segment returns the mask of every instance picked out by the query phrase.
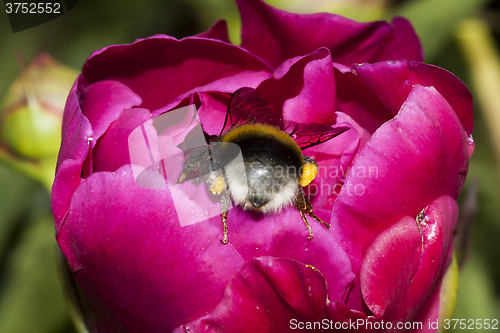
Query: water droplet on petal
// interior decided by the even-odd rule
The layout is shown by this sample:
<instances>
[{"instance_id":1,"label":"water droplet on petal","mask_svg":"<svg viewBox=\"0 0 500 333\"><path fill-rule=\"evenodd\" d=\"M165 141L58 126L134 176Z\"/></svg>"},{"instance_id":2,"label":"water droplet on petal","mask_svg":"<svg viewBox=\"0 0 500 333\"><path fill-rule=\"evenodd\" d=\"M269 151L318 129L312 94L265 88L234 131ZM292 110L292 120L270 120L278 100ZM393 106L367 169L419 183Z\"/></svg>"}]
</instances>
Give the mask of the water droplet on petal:
<instances>
[{"instance_id":1,"label":"water droplet on petal","mask_svg":"<svg viewBox=\"0 0 500 333\"><path fill-rule=\"evenodd\" d=\"M469 135L467 139L468 147L468 158L470 158L471 157L475 147L474 139L473 139L472 135Z\"/></svg>"}]
</instances>

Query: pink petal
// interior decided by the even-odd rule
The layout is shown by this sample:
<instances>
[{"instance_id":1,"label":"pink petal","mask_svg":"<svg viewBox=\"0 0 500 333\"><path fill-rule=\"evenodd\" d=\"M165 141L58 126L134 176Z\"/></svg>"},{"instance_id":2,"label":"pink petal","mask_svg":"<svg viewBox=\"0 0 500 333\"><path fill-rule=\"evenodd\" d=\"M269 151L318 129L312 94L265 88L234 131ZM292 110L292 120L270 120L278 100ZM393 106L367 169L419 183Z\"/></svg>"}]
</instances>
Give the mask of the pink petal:
<instances>
[{"instance_id":1,"label":"pink petal","mask_svg":"<svg viewBox=\"0 0 500 333\"><path fill-rule=\"evenodd\" d=\"M315 267L321 271L329 287L331 301L343 301L354 277L348 257L326 228L311 218L308 218L315 237L311 240L307 240L308 232L299 212L295 207L286 208L279 214L266 215L244 211L240 207L228 210L228 218L229 241L246 262L254 257L267 256L290 258ZM319 209L314 211L320 218L324 218ZM327 211L328 219L332 211Z\"/></svg>"},{"instance_id":2,"label":"pink petal","mask_svg":"<svg viewBox=\"0 0 500 333\"><path fill-rule=\"evenodd\" d=\"M318 164L318 174L314 180L304 189L306 194L314 207L320 207L331 210L333 209L333 204L339 194L342 187L341 180L345 177L354 157L364 146L371 136L367 131L362 128L352 119L341 112L337 112L337 125L342 125L351 127L351 129L335 138L318 146L305 151L306 155L313 158Z\"/></svg>"},{"instance_id":3,"label":"pink petal","mask_svg":"<svg viewBox=\"0 0 500 333\"><path fill-rule=\"evenodd\" d=\"M83 76L85 85L104 80L114 80L123 83L143 99L141 107L154 110L167 104L177 96L196 87L204 85L219 79L237 74L244 71L270 71L270 67L259 58L240 48L217 40L195 37L189 37L179 40L166 36L154 36L147 39L139 40L131 44L110 46L95 52L86 62L83 69Z\"/></svg>"},{"instance_id":4,"label":"pink petal","mask_svg":"<svg viewBox=\"0 0 500 333\"><path fill-rule=\"evenodd\" d=\"M328 50L323 48L301 58L296 58L293 63L287 63L287 66L279 68L272 78L262 82L257 89L261 97L265 99L274 110L281 111L282 109L284 119L294 121L300 123L308 123L313 122L329 126L335 123L335 83L331 61Z\"/></svg>"},{"instance_id":5,"label":"pink petal","mask_svg":"<svg viewBox=\"0 0 500 333\"><path fill-rule=\"evenodd\" d=\"M361 290L366 303L375 316L395 323L399 321L410 321L417 312L431 291L440 275L448 265L445 260L449 259L449 252L453 236L453 232L458 216L458 207L454 199L448 196L442 196L426 208L424 219L420 225L423 237L423 252L422 248L422 239L413 217L405 217L382 232L373 242L367 251L362 263L360 274Z\"/></svg>"},{"instance_id":6,"label":"pink petal","mask_svg":"<svg viewBox=\"0 0 500 333\"><path fill-rule=\"evenodd\" d=\"M413 332L426 333L433 333L438 331L435 323L439 321L441 309L443 296L442 291L444 280L443 278L450 266L453 252L453 246L448 246L448 253L443 265L441 272L431 292L425 301L421 306L418 312L412 320L414 322L429 323L423 326L421 330L413 330ZM432 325L428 324L432 322Z\"/></svg>"},{"instance_id":7,"label":"pink petal","mask_svg":"<svg viewBox=\"0 0 500 333\"><path fill-rule=\"evenodd\" d=\"M57 163L56 173L51 193L52 208L57 229L62 219L68 210L71 199L73 193L80 184L82 171L82 166L87 157L90 147L89 140L92 136L93 132L89 120L82 114L77 93L79 79L73 86L68 97L63 118L62 131L64 139L62 141Z\"/></svg>"},{"instance_id":8,"label":"pink petal","mask_svg":"<svg viewBox=\"0 0 500 333\"><path fill-rule=\"evenodd\" d=\"M62 220L68 211L74 191L77 189L81 182L80 174L81 176L82 164L78 160L68 159L63 161L59 168L54 180L51 191L51 195L52 211L54 216L56 231L60 228Z\"/></svg>"},{"instance_id":9,"label":"pink petal","mask_svg":"<svg viewBox=\"0 0 500 333\"><path fill-rule=\"evenodd\" d=\"M93 151L93 160L94 172L103 171L115 171L122 166L131 163L129 152L129 137L132 131L147 121L152 119L149 110L140 108L131 108L123 111L120 115L117 120L112 123L96 145ZM147 150L143 152L147 155Z\"/></svg>"},{"instance_id":10,"label":"pink petal","mask_svg":"<svg viewBox=\"0 0 500 333\"><path fill-rule=\"evenodd\" d=\"M56 172L57 173L59 166L64 160L73 159L83 163L87 155L89 148L89 137L92 137L93 131L90 122L82 113L77 93L79 82L78 78L70 91L63 116L62 130L62 134L64 138L62 141L57 163Z\"/></svg>"},{"instance_id":11,"label":"pink petal","mask_svg":"<svg viewBox=\"0 0 500 333\"><path fill-rule=\"evenodd\" d=\"M198 34L194 36L199 37L214 39L219 40L226 43L230 43L228 35L226 20L218 20L208 31Z\"/></svg>"},{"instance_id":12,"label":"pink petal","mask_svg":"<svg viewBox=\"0 0 500 333\"><path fill-rule=\"evenodd\" d=\"M372 323L376 321L372 316L368 316L364 313L359 311L353 310L344 304L344 303L336 301L338 302L332 302L328 304L328 308L329 318L333 319L336 323L332 326L335 328L347 332L373 332L373 329L370 330L366 323L368 322Z\"/></svg>"},{"instance_id":13,"label":"pink petal","mask_svg":"<svg viewBox=\"0 0 500 333\"><path fill-rule=\"evenodd\" d=\"M334 214L332 220L332 232L340 237L353 264L353 271L357 274L363 254L377 235L388 227L406 216L415 217L420 211L438 197L446 195L456 199L463 183L467 169L468 155L468 147L467 136L454 111L442 96L432 87L415 86L397 116L383 125L372 137L363 150L359 153L348 174L342 191L334 204Z\"/></svg>"},{"instance_id":14,"label":"pink petal","mask_svg":"<svg viewBox=\"0 0 500 333\"><path fill-rule=\"evenodd\" d=\"M126 166L113 173L105 172L95 173L84 181L75 192L71 204L71 208L57 235L57 240L77 279L90 301L96 325L100 331L115 332L168 332L180 325L205 314L216 306L228 281L237 273L243 263L242 259L231 245L222 245L219 241L221 234L220 220L181 227L173 208L172 198L168 190L153 190L143 189L135 185L130 166Z\"/></svg>"},{"instance_id":15,"label":"pink petal","mask_svg":"<svg viewBox=\"0 0 500 333\"><path fill-rule=\"evenodd\" d=\"M275 67L287 59L311 53L321 47L329 48L334 61L348 66L357 63L404 59L422 61L422 52L419 40L409 22L402 18L394 18L391 25L386 22L361 23L333 14L324 13L303 15L290 13L276 9L259 0L237 0L242 19L242 46L246 49L262 58Z\"/></svg>"},{"instance_id":16,"label":"pink petal","mask_svg":"<svg viewBox=\"0 0 500 333\"><path fill-rule=\"evenodd\" d=\"M335 68L335 78L337 87L336 96L337 109L346 114L358 123L359 125L372 134L385 122L393 118L394 114L390 113L369 86L354 72L348 71L343 73Z\"/></svg>"},{"instance_id":17,"label":"pink petal","mask_svg":"<svg viewBox=\"0 0 500 333\"><path fill-rule=\"evenodd\" d=\"M137 95L129 88L120 82L110 80L97 82L88 86L81 92L83 99L81 106L83 114L88 118L92 126L94 143L98 140L112 122L117 119L122 111L139 105L142 103L141 98Z\"/></svg>"},{"instance_id":18,"label":"pink petal","mask_svg":"<svg viewBox=\"0 0 500 333\"><path fill-rule=\"evenodd\" d=\"M371 137L371 134L367 131L361 126L353 119L346 114L345 114L341 112L337 112L337 122L339 125L344 123L348 124L359 133L359 141L357 149L357 151L359 151L364 147Z\"/></svg>"},{"instance_id":19,"label":"pink petal","mask_svg":"<svg viewBox=\"0 0 500 333\"><path fill-rule=\"evenodd\" d=\"M354 72L363 80L383 103L390 114L396 115L402 105L415 85L432 86L446 99L456 113L466 132L470 134L473 128L472 105L472 95L461 81L453 74L441 68L431 65L421 63L404 61L398 61L394 62L386 62L374 64L364 64L352 67Z\"/></svg>"},{"instance_id":20,"label":"pink petal","mask_svg":"<svg viewBox=\"0 0 500 333\"><path fill-rule=\"evenodd\" d=\"M205 85L199 86L181 94L164 106L152 111L153 116L156 116L177 107L179 103L187 98L191 98L195 93L210 93L214 94L221 93L226 93L231 94L242 87L248 87L255 88L262 82L271 77L271 73L264 71L243 71L237 74L216 80ZM230 96L226 99L229 101Z\"/></svg>"},{"instance_id":21,"label":"pink petal","mask_svg":"<svg viewBox=\"0 0 500 333\"><path fill-rule=\"evenodd\" d=\"M453 110L443 97L433 88L416 86L398 115L379 129L358 156L348 175L344 190L335 204L338 214L336 220L340 221L344 213L348 216L355 216L361 228L360 233L369 232L361 239L367 239L389 225L406 215L414 216L433 199L441 195L449 195L456 199L461 188L467 167L467 138ZM355 195L354 189L365 190L361 195ZM367 171L371 167L376 168L371 176ZM406 189L405 193L400 192L401 188Z\"/></svg>"},{"instance_id":22,"label":"pink petal","mask_svg":"<svg viewBox=\"0 0 500 333\"><path fill-rule=\"evenodd\" d=\"M225 120L229 102L231 96L227 94L209 93L200 93L199 96L201 103L198 113L200 121L203 125L204 132L210 135L220 135Z\"/></svg>"},{"instance_id":23,"label":"pink petal","mask_svg":"<svg viewBox=\"0 0 500 333\"><path fill-rule=\"evenodd\" d=\"M333 72L332 60L328 52L317 52L319 57L324 56L316 60L313 60L306 64L303 70L303 85L300 93L296 96L284 102L283 107L283 115L284 119L305 123L313 122L328 125L332 125L335 118L335 80Z\"/></svg>"},{"instance_id":24,"label":"pink petal","mask_svg":"<svg viewBox=\"0 0 500 333\"><path fill-rule=\"evenodd\" d=\"M327 290L325 282L321 274L313 267L304 265L292 260L268 257L261 257L248 261L236 276L229 282L224 293L224 297L218 305L209 314L177 328L174 332L212 332L216 331L225 332L260 332L287 332L293 329L293 320L302 321L321 321L327 318Z\"/></svg>"},{"instance_id":25,"label":"pink petal","mask_svg":"<svg viewBox=\"0 0 500 333\"><path fill-rule=\"evenodd\" d=\"M403 316L413 314L405 301L405 294L417 271L421 255L422 240L414 218L404 217L398 222L393 224L379 235L372 243L363 259L360 276L362 293L366 303L375 316L379 318L385 315L401 319L407 319ZM395 311L394 315L391 311Z\"/></svg>"}]
</instances>

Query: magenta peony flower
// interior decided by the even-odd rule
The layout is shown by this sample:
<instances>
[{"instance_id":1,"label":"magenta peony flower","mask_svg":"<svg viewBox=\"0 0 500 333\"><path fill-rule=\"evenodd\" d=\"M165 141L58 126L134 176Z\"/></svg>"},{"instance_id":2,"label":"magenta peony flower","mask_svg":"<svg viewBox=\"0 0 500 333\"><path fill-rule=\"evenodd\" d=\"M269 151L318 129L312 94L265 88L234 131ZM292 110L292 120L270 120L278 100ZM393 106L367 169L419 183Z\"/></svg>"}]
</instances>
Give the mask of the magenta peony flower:
<instances>
[{"instance_id":1,"label":"magenta peony flower","mask_svg":"<svg viewBox=\"0 0 500 333\"><path fill-rule=\"evenodd\" d=\"M299 15L280 11L257 0L238 0L243 22L241 47L229 44L224 22L218 22L206 33L178 40L161 34L126 45L109 46L90 55L72 89L65 109L61 146L52 194L57 240L75 277L89 301L91 331L105 332L286 332L320 322L323 328L343 328L354 331L382 328L398 332L397 323L423 323L413 331L437 331L428 324L436 322L443 307L442 280L452 258L452 236L458 213L456 201L463 184L472 150L472 101L470 93L453 74L434 66L423 64L420 44L409 22L399 17L390 22L359 23L331 14ZM318 216L332 225L330 230L310 219L315 238L307 240L308 232L295 206L285 207L280 213L260 215L235 207L228 211L229 244L220 243L223 232L220 214L187 226L176 214L175 199L196 215L199 201L188 194L190 183L174 188L147 188L138 186L135 171L150 158L131 133L141 127L151 140L148 152L173 151L187 135L189 124L175 130L160 144L151 120L181 107L195 105L204 132L208 135L219 135L232 93L244 86L256 89L274 111L279 112L284 120L350 128L345 132L304 152L319 164L319 174L305 190ZM172 157L167 166L182 166L182 162Z\"/></svg>"}]
</instances>

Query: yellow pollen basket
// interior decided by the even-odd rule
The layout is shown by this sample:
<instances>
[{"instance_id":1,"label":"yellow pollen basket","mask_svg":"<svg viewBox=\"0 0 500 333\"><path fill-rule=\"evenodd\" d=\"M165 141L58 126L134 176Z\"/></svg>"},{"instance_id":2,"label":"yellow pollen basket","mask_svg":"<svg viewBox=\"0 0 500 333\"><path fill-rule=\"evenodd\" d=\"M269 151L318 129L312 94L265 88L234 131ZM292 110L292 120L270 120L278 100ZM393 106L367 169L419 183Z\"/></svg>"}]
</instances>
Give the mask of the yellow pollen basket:
<instances>
[{"instance_id":1,"label":"yellow pollen basket","mask_svg":"<svg viewBox=\"0 0 500 333\"><path fill-rule=\"evenodd\" d=\"M226 186L224 179L222 175L220 175L215 179L209 187L210 191L215 195L222 193Z\"/></svg>"},{"instance_id":2,"label":"yellow pollen basket","mask_svg":"<svg viewBox=\"0 0 500 333\"><path fill-rule=\"evenodd\" d=\"M306 163L302 169L302 173L300 177L299 184L302 187L308 186L310 182L317 176L318 172L318 166L314 163Z\"/></svg>"}]
</instances>

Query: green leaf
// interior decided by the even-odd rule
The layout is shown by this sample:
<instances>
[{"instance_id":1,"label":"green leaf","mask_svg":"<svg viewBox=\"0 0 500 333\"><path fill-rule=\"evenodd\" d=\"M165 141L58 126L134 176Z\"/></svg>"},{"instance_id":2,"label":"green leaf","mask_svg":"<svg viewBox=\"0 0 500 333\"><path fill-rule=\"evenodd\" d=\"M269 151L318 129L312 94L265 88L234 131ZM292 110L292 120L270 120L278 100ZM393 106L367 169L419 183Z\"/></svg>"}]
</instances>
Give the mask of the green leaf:
<instances>
[{"instance_id":1,"label":"green leaf","mask_svg":"<svg viewBox=\"0 0 500 333\"><path fill-rule=\"evenodd\" d=\"M469 320L470 319L478 319L482 320L487 319L500 318L500 305L498 299L495 298L495 292L494 283L491 278L490 273L488 268L480 257L473 254L470 260L460 275L460 281L458 291L458 295L457 306L453 318ZM451 332L463 332L457 326L456 330L451 330Z\"/></svg>"},{"instance_id":2,"label":"green leaf","mask_svg":"<svg viewBox=\"0 0 500 333\"><path fill-rule=\"evenodd\" d=\"M19 221L23 212L26 210L30 202L31 193L33 193L39 186L37 183L17 173L0 163L0 258L2 258L10 240L12 232L16 225Z\"/></svg>"},{"instance_id":3,"label":"green leaf","mask_svg":"<svg viewBox=\"0 0 500 333\"><path fill-rule=\"evenodd\" d=\"M69 326L70 320L66 308L56 264L54 229L52 216L46 214L38 218L26 227L20 236L19 241L6 262L5 283L0 294L0 332L7 333L27 332L50 333L61 331Z\"/></svg>"}]
</instances>

